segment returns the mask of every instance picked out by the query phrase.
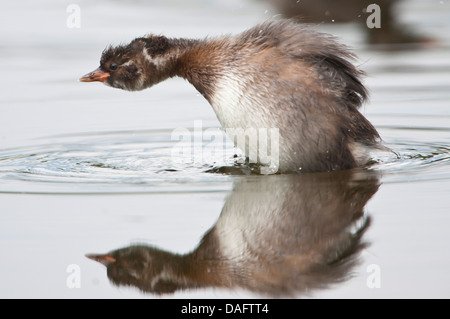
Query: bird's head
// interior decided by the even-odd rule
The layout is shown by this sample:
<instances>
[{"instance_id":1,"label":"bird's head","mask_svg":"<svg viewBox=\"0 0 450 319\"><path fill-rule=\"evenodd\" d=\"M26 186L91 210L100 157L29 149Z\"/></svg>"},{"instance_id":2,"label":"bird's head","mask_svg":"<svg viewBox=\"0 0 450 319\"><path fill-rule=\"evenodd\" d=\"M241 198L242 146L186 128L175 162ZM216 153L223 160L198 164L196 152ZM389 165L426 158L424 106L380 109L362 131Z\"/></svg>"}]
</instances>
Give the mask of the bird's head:
<instances>
[{"instance_id":1,"label":"bird's head","mask_svg":"<svg viewBox=\"0 0 450 319\"><path fill-rule=\"evenodd\" d=\"M127 45L109 46L103 51L100 61L100 66L95 70L85 75L78 80L81 82L102 82L107 85L116 88L132 91L142 90L151 86L161 81L170 76L169 63L172 60L167 55L170 46L167 37L151 35L145 37L137 38Z\"/></svg>"}]
</instances>

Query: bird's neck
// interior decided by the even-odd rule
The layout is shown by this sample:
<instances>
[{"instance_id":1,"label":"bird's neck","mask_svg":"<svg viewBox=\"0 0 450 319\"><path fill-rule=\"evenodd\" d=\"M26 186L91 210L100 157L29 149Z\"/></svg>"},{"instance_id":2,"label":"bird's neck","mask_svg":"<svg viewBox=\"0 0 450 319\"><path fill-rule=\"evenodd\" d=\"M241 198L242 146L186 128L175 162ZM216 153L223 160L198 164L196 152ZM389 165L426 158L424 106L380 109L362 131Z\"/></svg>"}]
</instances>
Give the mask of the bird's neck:
<instances>
[{"instance_id":1,"label":"bird's neck","mask_svg":"<svg viewBox=\"0 0 450 319\"><path fill-rule=\"evenodd\" d=\"M226 53L225 55L219 41L211 40L199 40L177 39L172 42L175 49L176 59L174 66L173 75L182 77L188 81L210 102L214 92L214 88L215 84L222 73Z\"/></svg>"}]
</instances>

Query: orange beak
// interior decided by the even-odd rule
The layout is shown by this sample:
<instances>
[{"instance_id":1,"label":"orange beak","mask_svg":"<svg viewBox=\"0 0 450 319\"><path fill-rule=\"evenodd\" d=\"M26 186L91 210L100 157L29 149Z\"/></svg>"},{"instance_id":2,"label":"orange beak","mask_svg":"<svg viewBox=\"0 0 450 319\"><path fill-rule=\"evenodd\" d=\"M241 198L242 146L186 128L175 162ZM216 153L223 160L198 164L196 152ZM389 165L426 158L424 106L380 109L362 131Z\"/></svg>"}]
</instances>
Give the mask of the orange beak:
<instances>
[{"instance_id":1,"label":"orange beak","mask_svg":"<svg viewBox=\"0 0 450 319\"><path fill-rule=\"evenodd\" d=\"M104 82L110 75L110 73L104 71L99 68L98 68L95 70L85 75L78 80L81 82L96 82L94 81Z\"/></svg>"},{"instance_id":2,"label":"orange beak","mask_svg":"<svg viewBox=\"0 0 450 319\"><path fill-rule=\"evenodd\" d=\"M98 262L104 265L104 266L108 266L108 265L113 263L117 260L114 257L109 254L102 255L92 254L87 254L86 257L93 260Z\"/></svg>"}]
</instances>

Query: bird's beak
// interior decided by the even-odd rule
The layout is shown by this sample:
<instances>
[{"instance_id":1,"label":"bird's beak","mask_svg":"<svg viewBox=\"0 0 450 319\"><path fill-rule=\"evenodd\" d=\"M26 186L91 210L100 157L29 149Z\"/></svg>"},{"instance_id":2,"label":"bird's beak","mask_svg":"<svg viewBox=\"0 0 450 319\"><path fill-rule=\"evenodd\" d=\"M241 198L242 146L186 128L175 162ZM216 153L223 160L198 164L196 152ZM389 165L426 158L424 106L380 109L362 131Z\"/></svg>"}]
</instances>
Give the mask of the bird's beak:
<instances>
[{"instance_id":1,"label":"bird's beak","mask_svg":"<svg viewBox=\"0 0 450 319\"><path fill-rule=\"evenodd\" d=\"M109 254L100 255L96 254L87 254L86 257L93 260L98 262L102 264L107 267L109 265L115 262L116 260L114 257Z\"/></svg>"},{"instance_id":2,"label":"bird's beak","mask_svg":"<svg viewBox=\"0 0 450 319\"><path fill-rule=\"evenodd\" d=\"M104 82L110 75L110 73L104 71L99 68L98 68L95 70L85 75L78 80L81 82L96 82L94 81Z\"/></svg>"}]
</instances>

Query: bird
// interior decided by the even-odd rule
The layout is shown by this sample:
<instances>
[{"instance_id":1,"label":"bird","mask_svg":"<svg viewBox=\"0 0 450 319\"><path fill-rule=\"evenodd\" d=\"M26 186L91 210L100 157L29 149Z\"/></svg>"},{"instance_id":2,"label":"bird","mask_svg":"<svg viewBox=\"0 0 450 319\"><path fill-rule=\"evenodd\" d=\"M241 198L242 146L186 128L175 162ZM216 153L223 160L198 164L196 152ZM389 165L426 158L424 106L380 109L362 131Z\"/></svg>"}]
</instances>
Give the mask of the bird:
<instances>
[{"instance_id":1,"label":"bird","mask_svg":"<svg viewBox=\"0 0 450 319\"><path fill-rule=\"evenodd\" d=\"M293 18L305 23L323 24L330 23L357 23L361 25L359 29L364 36L364 41L370 45L375 45L374 49L396 50L403 49L419 48L431 45L436 42L432 37L419 35L415 30L408 26L401 23L403 19L402 15L403 11L399 8L399 4L407 1L397 0L342 0L338 1L328 0L260 0L260 2L268 3L272 5L276 12L287 18ZM381 13L379 16L380 27L368 27L368 21L372 21L374 10L371 6L376 6Z\"/></svg>"},{"instance_id":2,"label":"bird","mask_svg":"<svg viewBox=\"0 0 450 319\"><path fill-rule=\"evenodd\" d=\"M365 166L369 160L371 151L381 147L381 138L376 129L358 109L368 100L369 92L362 82L365 72L355 65L356 55L333 35L317 31L311 26L290 19L272 18L238 34L228 34L200 39L170 38L163 35L149 34L133 39L130 43L106 47L102 53L99 67L80 78L80 82L101 82L113 88L131 91L140 91L173 77L181 77L193 85L212 107L222 127L236 146L243 151L249 162L261 166L261 174L318 172L344 170Z\"/></svg>"}]
</instances>

